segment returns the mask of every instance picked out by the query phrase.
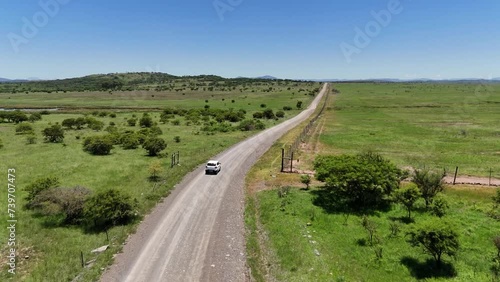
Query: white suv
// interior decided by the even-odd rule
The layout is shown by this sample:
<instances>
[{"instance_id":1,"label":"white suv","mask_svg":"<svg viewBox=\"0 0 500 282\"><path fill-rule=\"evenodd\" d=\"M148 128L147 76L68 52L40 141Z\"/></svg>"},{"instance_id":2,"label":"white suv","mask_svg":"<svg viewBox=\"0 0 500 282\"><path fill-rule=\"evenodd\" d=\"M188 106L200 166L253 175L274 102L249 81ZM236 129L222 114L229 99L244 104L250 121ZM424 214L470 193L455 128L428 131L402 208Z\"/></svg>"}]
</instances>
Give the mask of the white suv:
<instances>
[{"instance_id":1,"label":"white suv","mask_svg":"<svg viewBox=\"0 0 500 282\"><path fill-rule=\"evenodd\" d=\"M220 172L221 168L221 164L219 161L215 160L211 160L206 163L205 173L207 174L214 173L212 174L217 174Z\"/></svg>"}]
</instances>

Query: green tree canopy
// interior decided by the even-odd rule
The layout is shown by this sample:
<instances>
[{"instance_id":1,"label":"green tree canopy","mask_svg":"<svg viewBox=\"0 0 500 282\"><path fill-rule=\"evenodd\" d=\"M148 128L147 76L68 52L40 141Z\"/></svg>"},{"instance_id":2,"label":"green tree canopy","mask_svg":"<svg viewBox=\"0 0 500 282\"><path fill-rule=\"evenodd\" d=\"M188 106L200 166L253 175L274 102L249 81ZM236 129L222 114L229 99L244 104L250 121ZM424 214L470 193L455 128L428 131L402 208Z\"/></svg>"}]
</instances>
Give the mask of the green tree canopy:
<instances>
[{"instance_id":1,"label":"green tree canopy","mask_svg":"<svg viewBox=\"0 0 500 282\"><path fill-rule=\"evenodd\" d=\"M337 199L350 207L358 210L368 208L373 208L385 202L394 190L398 188L402 177L404 173L389 161L378 154L370 152L356 155L320 156L315 160L314 165L316 172L316 178L320 181L325 182L325 189L334 194Z\"/></svg>"}]
</instances>

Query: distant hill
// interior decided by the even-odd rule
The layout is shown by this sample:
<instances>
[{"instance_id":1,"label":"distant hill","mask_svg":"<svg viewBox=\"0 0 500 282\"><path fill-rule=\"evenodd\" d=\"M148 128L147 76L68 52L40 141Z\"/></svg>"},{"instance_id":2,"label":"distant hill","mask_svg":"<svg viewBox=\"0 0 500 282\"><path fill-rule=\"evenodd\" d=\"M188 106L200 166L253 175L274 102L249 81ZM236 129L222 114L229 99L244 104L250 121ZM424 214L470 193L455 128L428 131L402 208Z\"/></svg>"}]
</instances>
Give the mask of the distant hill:
<instances>
[{"instance_id":1,"label":"distant hill","mask_svg":"<svg viewBox=\"0 0 500 282\"><path fill-rule=\"evenodd\" d=\"M257 77L257 79L263 79L270 80L274 80L279 79L273 76L268 75L264 75L264 76Z\"/></svg>"},{"instance_id":2,"label":"distant hill","mask_svg":"<svg viewBox=\"0 0 500 282\"><path fill-rule=\"evenodd\" d=\"M10 79L2 78L0 78L0 82L6 82L10 81Z\"/></svg>"},{"instance_id":3,"label":"distant hill","mask_svg":"<svg viewBox=\"0 0 500 282\"><path fill-rule=\"evenodd\" d=\"M18 81L10 80L0 81L0 92L20 92L31 91L35 92L70 91L97 91L120 90L128 91L133 90L148 90L152 88L159 90L174 90L176 82L183 84L190 85L196 89L201 84L208 87L212 86L233 87L247 81L254 83L257 80L266 81L277 78L269 76L258 78L245 78L241 77L231 79L213 75L181 76L177 76L165 73L145 72L134 72L132 73L121 73L97 74L74 78L50 80Z\"/></svg>"}]
</instances>

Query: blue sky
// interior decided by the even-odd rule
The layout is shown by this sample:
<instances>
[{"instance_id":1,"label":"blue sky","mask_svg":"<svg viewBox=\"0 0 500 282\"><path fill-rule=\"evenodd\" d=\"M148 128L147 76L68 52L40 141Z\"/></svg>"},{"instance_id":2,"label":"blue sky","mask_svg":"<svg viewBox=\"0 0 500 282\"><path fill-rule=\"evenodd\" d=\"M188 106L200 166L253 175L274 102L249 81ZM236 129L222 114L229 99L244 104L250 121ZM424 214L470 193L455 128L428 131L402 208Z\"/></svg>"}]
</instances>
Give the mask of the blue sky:
<instances>
[{"instance_id":1,"label":"blue sky","mask_svg":"<svg viewBox=\"0 0 500 282\"><path fill-rule=\"evenodd\" d=\"M32 1L2 1L0 12L0 77L13 78L36 77L46 79L74 77L97 73L137 71L159 71L179 75L215 74L226 77L271 75L283 78L350 79L381 78L479 78L500 77L500 0L473 1L457 0L382 0L334 1L330 0L304 1L293 0L281 1L257 0L145 0L141 1L53 0ZM385 15L378 19L374 14Z\"/></svg>"}]
</instances>

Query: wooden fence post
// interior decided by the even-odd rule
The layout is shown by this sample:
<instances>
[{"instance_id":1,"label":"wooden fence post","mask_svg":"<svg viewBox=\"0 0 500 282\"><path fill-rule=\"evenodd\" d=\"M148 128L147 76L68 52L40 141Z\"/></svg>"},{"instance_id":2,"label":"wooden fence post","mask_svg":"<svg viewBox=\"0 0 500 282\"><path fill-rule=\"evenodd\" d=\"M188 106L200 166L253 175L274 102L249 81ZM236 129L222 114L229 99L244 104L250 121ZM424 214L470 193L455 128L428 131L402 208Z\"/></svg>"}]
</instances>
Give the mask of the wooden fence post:
<instances>
[{"instance_id":1,"label":"wooden fence post","mask_svg":"<svg viewBox=\"0 0 500 282\"><path fill-rule=\"evenodd\" d=\"M457 165L454 176L453 185L455 185L458 172L458 168L459 169Z\"/></svg>"}]
</instances>

